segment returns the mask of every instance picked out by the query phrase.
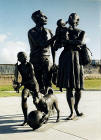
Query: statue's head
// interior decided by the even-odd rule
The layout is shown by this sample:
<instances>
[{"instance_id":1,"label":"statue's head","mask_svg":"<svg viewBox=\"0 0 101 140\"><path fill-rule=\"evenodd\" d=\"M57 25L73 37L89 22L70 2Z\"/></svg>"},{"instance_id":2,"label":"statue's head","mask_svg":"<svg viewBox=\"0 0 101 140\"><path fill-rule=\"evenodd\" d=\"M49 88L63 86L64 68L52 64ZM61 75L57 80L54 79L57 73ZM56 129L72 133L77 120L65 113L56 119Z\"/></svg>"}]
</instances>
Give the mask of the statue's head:
<instances>
[{"instance_id":1,"label":"statue's head","mask_svg":"<svg viewBox=\"0 0 101 140\"><path fill-rule=\"evenodd\" d=\"M25 52L19 52L17 55L18 61L22 63L25 63L27 59L27 56Z\"/></svg>"},{"instance_id":2,"label":"statue's head","mask_svg":"<svg viewBox=\"0 0 101 140\"><path fill-rule=\"evenodd\" d=\"M59 27L63 27L67 24L61 19L60 18L57 22L57 24Z\"/></svg>"},{"instance_id":3,"label":"statue's head","mask_svg":"<svg viewBox=\"0 0 101 140\"><path fill-rule=\"evenodd\" d=\"M76 13L73 13L69 15L68 22L71 26L77 26L79 23L80 18L79 17Z\"/></svg>"},{"instance_id":4,"label":"statue's head","mask_svg":"<svg viewBox=\"0 0 101 140\"><path fill-rule=\"evenodd\" d=\"M42 26L47 24L47 17L41 12L43 11L37 10L39 11L35 11L32 15L33 16L31 16L33 21L37 24Z\"/></svg>"}]
</instances>

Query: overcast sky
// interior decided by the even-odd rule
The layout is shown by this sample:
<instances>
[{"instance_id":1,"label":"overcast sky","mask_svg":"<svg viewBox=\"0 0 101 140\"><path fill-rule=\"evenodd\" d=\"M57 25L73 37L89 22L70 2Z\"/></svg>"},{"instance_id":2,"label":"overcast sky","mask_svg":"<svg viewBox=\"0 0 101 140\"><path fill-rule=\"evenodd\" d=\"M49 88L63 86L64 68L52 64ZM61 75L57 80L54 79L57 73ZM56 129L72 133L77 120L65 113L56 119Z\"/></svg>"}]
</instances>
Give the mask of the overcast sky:
<instances>
[{"instance_id":1,"label":"overcast sky","mask_svg":"<svg viewBox=\"0 0 101 140\"><path fill-rule=\"evenodd\" d=\"M86 32L86 37L85 41L86 41L88 47L89 47L93 54L93 59L100 59L101 57L101 0L0 0L0 65L1 63L8 64L12 64L16 63L16 56L19 51L25 51L29 57L30 49L28 41L27 33L29 29L35 26L31 18L31 14L35 11L40 9L44 12L47 17L48 15L48 23L46 27L52 30L53 34L54 34L56 28L56 24L57 20L61 18L65 21L67 21L69 14L76 12L80 17L80 22L78 27ZM58 58L61 51L59 50L57 54L56 62L58 62Z\"/></svg>"}]
</instances>

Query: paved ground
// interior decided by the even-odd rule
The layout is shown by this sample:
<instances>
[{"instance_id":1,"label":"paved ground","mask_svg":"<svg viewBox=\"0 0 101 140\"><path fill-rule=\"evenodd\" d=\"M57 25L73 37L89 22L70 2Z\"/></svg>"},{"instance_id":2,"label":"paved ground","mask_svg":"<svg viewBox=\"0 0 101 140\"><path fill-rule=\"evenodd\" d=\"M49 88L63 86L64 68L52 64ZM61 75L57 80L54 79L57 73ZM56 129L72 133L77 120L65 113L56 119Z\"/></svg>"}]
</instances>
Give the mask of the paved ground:
<instances>
[{"instance_id":1,"label":"paved ground","mask_svg":"<svg viewBox=\"0 0 101 140\"><path fill-rule=\"evenodd\" d=\"M83 91L82 96L82 98L80 104L80 110L85 114L83 117L79 118L76 117L75 120L71 120L67 121L63 120L69 115L69 109L66 101L65 94L65 93L58 94L56 95L58 99L61 113L60 114L60 121L59 123L55 123L56 118L56 114L50 118L47 124L45 124L41 127L35 131L33 131L29 126L25 126L23 127L19 125L23 122L23 117L20 104L22 98L18 97L10 97L0 98L0 140L26 140L101 140L101 91ZM34 107L32 103L32 99L30 96L28 99L29 112L33 110Z\"/></svg>"}]
</instances>

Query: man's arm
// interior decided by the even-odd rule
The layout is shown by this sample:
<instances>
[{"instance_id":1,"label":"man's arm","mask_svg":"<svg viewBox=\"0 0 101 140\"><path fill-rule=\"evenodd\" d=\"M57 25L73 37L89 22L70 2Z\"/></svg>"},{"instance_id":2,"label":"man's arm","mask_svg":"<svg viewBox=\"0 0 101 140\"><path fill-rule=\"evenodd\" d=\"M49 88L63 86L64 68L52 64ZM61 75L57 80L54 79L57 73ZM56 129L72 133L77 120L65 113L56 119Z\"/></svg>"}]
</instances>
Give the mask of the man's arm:
<instances>
[{"instance_id":1,"label":"man's arm","mask_svg":"<svg viewBox=\"0 0 101 140\"><path fill-rule=\"evenodd\" d=\"M30 75L32 78L35 76L34 69L33 65L29 62Z\"/></svg>"},{"instance_id":2,"label":"man's arm","mask_svg":"<svg viewBox=\"0 0 101 140\"><path fill-rule=\"evenodd\" d=\"M14 81L17 82L18 82L18 63L16 63L15 66L14 77Z\"/></svg>"},{"instance_id":3,"label":"man's arm","mask_svg":"<svg viewBox=\"0 0 101 140\"><path fill-rule=\"evenodd\" d=\"M53 66L55 63L55 51L53 47L51 49L53 61Z\"/></svg>"},{"instance_id":4,"label":"man's arm","mask_svg":"<svg viewBox=\"0 0 101 140\"><path fill-rule=\"evenodd\" d=\"M51 45L51 49L53 61L53 66L55 63L55 55L56 53L54 47L54 42L56 39L56 34L54 37L51 31L49 29L49 31L51 35L51 40L50 38ZM51 41L52 39L52 43Z\"/></svg>"},{"instance_id":5,"label":"man's arm","mask_svg":"<svg viewBox=\"0 0 101 140\"><path fill-rule=\"evenodd\" d=\"M15 66L14 76L13 85L14 90L19 93L19 89L21 86L19 82L18 81L18 73L19 75L18 68L18 63L16 63Z\"/></svg>"},{"instance_id":6,"label":"man's arm","mask_svg":"<svg viewBox=\"0 0 101 140\"><path fill-rule=\"evenodd\" d=\"M28 37L29 45L32 46L33 46L32 40L34 40L34 37L33 39L30 32L32 31L29 31L28 33Z\"/></svg>"}]
</instances>

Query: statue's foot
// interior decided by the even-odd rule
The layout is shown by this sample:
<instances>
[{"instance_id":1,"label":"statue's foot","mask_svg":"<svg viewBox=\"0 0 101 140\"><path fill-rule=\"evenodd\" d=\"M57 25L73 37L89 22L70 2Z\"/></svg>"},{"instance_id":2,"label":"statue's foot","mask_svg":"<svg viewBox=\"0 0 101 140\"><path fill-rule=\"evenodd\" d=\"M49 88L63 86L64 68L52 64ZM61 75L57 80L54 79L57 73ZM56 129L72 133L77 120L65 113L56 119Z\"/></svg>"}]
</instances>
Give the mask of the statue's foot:
<instances>
[{"instance_id":1,"label":"statue's foot","mask_svg":"<svg viewBox=\"0 0 101 140\"><path fill-rule=\"evenodd\" d=\"M67 118L64 119L67 120L72 120L76 117L75 116L74 114L70 114Z\"/></svg>"},{"instance_id":2,"label":"statue's foot","mask_svg":"<svg viewBox=\"0 0 101 140\"><path fill-rule=\"evenodd\" d=\"M76 113L78 117L80 117L84 115L83 113L78 113L80 112Z\"/></svg>"},{"instance_id":3,"label":"statue's foot","mask_svg":"<svg viewBox=\"0 0 101 140\"><path fill-rule=\"evenodd\" d=\"M60 88L60 91L63 92L62 88Z\"/></svg>"},{"instance_id":4,"label":"statue's foot","mask_svg":"<svg viewBox=\"0 0 101 140\"><path fill-rule=\"evenodd\" d=\"M21 126L25 126L28 125L27 121L24 121L21 125Z\"/></svg>"},{"instance_id":5,"label":"statue's foot","mask_svg":"<svg viewBox=\"0 0 101 140\"><path fill-rule=\"evenodd\" d=\"M57 119L56 122L59 122L61 120Z\"/></svg>"},{"instance_id":6,"label":"statue's foot","mask_svg":"<svg viewBox=\"0 0 101 140\"><path fill-rule=\"evenodd\" d=\"M75 111L77 116L80 117L84 115L84 114L79 112L77 108L77 107L74 106Z\"/></svg>"}]
</instances>

